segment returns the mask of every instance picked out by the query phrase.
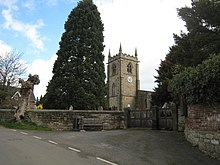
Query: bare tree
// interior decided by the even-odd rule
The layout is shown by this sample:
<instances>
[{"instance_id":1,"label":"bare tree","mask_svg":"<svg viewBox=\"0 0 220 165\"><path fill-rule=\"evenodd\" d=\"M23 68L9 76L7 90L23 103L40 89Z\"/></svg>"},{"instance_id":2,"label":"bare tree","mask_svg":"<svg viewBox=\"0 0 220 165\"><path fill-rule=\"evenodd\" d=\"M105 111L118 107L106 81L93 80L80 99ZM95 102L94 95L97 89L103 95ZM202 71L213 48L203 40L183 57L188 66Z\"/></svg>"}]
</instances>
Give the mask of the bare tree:
<instances>
[{"instance_id":1,"label":"bare tree","mask_svg":"<svg viewBox=\"0 0 220 165\"><path fill-rule=\"evenodd\" d=\"M23 75L26 71L27 68L25 63L22 63L21 59L22 53L19 53L15 51L11 51L13 52L7 52L3 54L0 54L0 85L4 86L2 87L14 85L18 79L19 76Z\"/></svg>"}]
</instances>

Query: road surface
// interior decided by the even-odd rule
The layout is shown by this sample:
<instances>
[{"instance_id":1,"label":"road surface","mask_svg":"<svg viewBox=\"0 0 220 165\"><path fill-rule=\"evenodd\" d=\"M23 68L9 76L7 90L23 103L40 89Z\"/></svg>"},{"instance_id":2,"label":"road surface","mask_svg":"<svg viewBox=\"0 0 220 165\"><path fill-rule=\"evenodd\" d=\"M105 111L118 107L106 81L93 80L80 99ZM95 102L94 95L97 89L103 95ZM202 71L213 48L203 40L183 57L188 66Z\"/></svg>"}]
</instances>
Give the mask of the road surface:
<instances>
[{"instance_id":1,"label":"road surface","mask_svg":"<svg viewBox=\"0 0 220 165\"><path fill-rule=\"evenodd\" d=\"M29 131L15 130L0 128L0 165L91 165L106 165L106 160L98 157L92 157L81 153L81 151L70 146L59 144L56 142L49 139L44 139L38 136L32 135L26 132ZM109 162L108 164L112 163L113 162Z\"/></svg>"},{"instance_id":2,"label":"road surface","mask_svg":"<svg viewBox=\"0 0 220 165\"><path fill-rule=\"evenodd\" d=\"M82 165L101 165L99 164L108 165L187 165L191 164L196 165L220 165L220 160L213 159L200 152L197 147L192 147L191 144L186 141L183 133L168 131L159 131L143 129L133 129L109 131L79 132L68 131L64 132L15 130L8 129L0 127L0 165Z\"/></svg>"}]
</instances>

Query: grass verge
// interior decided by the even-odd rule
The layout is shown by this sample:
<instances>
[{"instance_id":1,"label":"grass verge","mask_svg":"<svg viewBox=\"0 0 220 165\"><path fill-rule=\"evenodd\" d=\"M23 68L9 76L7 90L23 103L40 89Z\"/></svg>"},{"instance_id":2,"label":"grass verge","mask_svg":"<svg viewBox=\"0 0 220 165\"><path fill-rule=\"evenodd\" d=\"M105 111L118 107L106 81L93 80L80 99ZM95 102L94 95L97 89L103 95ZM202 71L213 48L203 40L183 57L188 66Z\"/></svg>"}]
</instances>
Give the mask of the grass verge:
<instances>
[{"instance_id":1,"label":"grass verge","mask_svg":"<svg viewBox=\"0 0 220 165\"><path fill-rule=\"evenodd\" d=\"M47 131L52 131L52 129L45 126L39 126L36 124L32 122L23 121L22 123L19 123L14 120L10 120L12 121L0 121L0 125L1 125L7 128L16 129L21 129L32 130Z\"/></svg>"}]
</instances>

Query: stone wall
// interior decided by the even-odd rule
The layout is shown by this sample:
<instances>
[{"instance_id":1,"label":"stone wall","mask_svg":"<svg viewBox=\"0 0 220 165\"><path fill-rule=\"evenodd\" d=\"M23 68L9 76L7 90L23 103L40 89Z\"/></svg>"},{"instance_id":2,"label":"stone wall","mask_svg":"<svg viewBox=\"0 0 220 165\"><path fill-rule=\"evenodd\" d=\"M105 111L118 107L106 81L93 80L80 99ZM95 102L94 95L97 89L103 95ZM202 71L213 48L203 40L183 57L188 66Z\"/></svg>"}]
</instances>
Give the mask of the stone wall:
<instances>
[{"instance_id":1,"label":"stone wall","mask_svg":"<svg viewBox=\"0 0 220 165\"><path fill-rule=\"evenodd\" d=\"M55 130L73 130L75 126L75 122L77 118L79 122L79 129L83 129L83 121L87 119L87 125L89 121L94 122L90 124L94 124L95 126L94 121L98 121L104 124L102 128L107 130L110 129L121 129L125 127L124 117L124 113L123 112L113 111L106 111L84 110L76 110L72 111L68 110L28 110L25 114L31 121L39 125L45 125ZM9 120L15 118L13 117L15 112L16 111L10 110L0 110L0 120Z\"/></svg>"},{"instance_id":2,"label":"stone wall","mask_svg":"<svg viewBox=\"0 0 220 165\"><path fill-rule=\"evenodd\" d=\"M14 119L15 110L5 109L0 109L0 121L10 120Z\"/></svg>"},{"instance_id":3,"label":"stone wall","mask_svg":"<svg viewBox=\"0 0 220 165\"><path fill-rule=\"evenodd\" d=\"M185 117L182 112L181 108L179 106L178 111L178 131L183 132L184 132L185 128Z\"/></svg>"},{"instance_id":4,"label":"stone wall","mask_svg":"<svg viewBox=\"0 0 220 165\"><path fill-rule=\"evenodd\" d=\"M220 159L220 106L210 106L198 105L188 106L188 115L186 120L185 129L185 138L195 146L198 146L200 150L209 155L215 158L216 158Z\"/></svg>"},{"instance_id":5,"label":"stone wall","mask_svg":"<svg viewBox=\"0 0 220 165\"><path fill-rule=\"evenodd\" d=\"M139 110L144 110L151 109L152 107L151 103L152 99L152 93L154 93L150 91L138 90L136 102L136 109Z\"/></svg>"}]
</instances>

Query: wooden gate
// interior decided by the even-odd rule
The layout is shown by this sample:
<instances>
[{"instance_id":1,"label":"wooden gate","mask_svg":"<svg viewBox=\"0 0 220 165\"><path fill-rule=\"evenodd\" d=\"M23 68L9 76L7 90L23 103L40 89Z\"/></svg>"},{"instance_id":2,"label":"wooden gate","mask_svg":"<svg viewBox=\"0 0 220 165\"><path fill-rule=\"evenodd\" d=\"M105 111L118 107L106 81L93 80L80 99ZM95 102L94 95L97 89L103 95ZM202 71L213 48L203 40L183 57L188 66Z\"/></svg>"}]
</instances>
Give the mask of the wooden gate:
<instances>
[{"instance_id":1,"label":"wooden gate","mask_svg":"<svg viewBox=\"0 0 220 165\"><path fill-rule=\"evenodd\" d=\"M140 127L157 129L176 130L177 130L177 115L176 110L174 107L168 108L164 108L164 109L156 107L154 107L148 110L132 110L134 111L127 109L125 110L126 122L126 124L128 128L135 127Z\"/></svg>"},{"instance_id":2,"label":"wooden gate","mask_svg":"<svg viewBox=\"0 0 220 165\"><path fill-rule=\"evenodd\" d=\"M139 127L152 128L152 120L153 114L152 110L144 110L134 111L128 110L127 113L127 127Z\"/></svg>"},{"instance_id":3,"label":"wooden gate","mask_svg":"<svg viewBox=\"0 0 220 165\"><path fill-rule=\"evenodd\" d=\"M173 116L172 109L170 108L164 108L162 109L163 108L159 109L159 113L158 116L159 114L158 120L159 118L159 127L158 127L159 129L172 130L173 128Z\"/></svg>"}]
</instances>

